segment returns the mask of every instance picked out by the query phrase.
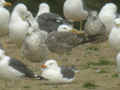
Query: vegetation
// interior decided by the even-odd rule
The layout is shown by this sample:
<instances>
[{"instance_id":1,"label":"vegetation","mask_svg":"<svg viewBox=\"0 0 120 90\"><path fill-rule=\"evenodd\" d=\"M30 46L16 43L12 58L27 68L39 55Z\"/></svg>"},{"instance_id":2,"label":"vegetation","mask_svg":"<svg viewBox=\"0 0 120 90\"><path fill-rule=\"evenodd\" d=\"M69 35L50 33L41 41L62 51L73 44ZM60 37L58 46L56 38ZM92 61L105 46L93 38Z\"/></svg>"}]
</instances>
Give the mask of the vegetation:
<instances>
[{"instance_id":1,"label":"vegetation","mask_svg":"<svg viewBox=\"0 0 120 90\"><path fill-rule=\"evenodd\" d=\"M14 4L12 5L15 5L20 2L21 2L25 3L35 16L36 13L39 5L39 3L43 2L47 2L50 6L51 7L51 11L59 14L63 16L63 10L62 12L63 8L63 5L65 0L8 0L6 1L10 1ZM99 11L102 6L106 3L109 2L113 2L117 4L119 8L120 6L120 1L118 0L84 0L85 8L85 9L89 10L93 9L91 10L98 10ZM96 4L93 4L94 3Z\"/></svg>"},{"instance_id":2,"label":"vegetation","mask_svg":"<svg viewBox=\"0 0 120 90\"><path fill-rule=\"evenodd\" d=\"M87 82L83 84L83 87L86 88L90 89L94 89L98 86L91 82Z\"/></svg>"}]
</instances>

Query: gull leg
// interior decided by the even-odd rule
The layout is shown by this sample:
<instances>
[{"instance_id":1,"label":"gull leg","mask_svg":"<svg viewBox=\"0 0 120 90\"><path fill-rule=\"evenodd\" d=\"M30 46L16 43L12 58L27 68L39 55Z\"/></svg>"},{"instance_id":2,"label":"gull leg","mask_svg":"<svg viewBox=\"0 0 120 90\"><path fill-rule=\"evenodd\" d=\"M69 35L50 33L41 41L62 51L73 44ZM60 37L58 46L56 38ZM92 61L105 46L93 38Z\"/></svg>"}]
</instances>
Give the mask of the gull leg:
<instances>
[{"instance_id":1,"label":"gull leg","mask_svg":"<svg viewBox=\"0 0 120 90\"><path fill-rule=\"evenodd\" d=\"M81 20L80 22L80 31L82 31L82 24L83 24Z\"/></svg>"}]
</instances>

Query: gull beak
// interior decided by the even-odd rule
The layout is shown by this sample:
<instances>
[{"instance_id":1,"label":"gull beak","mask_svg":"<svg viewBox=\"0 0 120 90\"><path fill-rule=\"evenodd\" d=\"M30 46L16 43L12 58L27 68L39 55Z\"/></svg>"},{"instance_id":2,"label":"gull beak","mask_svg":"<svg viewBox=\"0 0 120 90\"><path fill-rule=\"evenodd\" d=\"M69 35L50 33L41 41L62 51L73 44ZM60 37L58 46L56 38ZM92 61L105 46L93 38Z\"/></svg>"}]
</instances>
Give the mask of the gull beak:
<instances>
[{"instance_id":1,"label":"gull beak","mask_svg":"<svg viewBox=\"0 0 120 90\"><path fill-rule=\"evenodd\" d=\"M5 2L4 5L5 6L11 6L13 5L9 2Z\"/></svg>"},{"instance_id":2,"label":"gull beak","mask_svg":"<svg viewBox=\"0 0 120 90\"><path fill-rule=\"evenodd\" d=\"M41 64L41 68L47 68L47 66L43 64L42 66Z\"/></svg>"},{"instance_id":3,"label":"gull beak","mask_svg":"<svg viewBox=\"0 0 120 90\"><path fill-rule=\"evenodd\" d=\"M80 31L74 28L71 30L72 33L80 35L83 34L81 35L85 34L84 31Z\"/></svg>"}]
</instances>

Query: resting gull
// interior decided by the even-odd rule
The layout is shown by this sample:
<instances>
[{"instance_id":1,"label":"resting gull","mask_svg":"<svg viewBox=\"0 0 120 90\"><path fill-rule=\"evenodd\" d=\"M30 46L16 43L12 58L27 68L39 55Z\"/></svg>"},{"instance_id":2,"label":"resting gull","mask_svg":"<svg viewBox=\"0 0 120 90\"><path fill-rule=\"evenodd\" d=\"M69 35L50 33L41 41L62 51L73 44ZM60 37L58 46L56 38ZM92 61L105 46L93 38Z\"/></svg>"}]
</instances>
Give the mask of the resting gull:
<instances>
[{"instance_id":1,"label":"resting gull","mask_svg":"<svg viewBox=\"0 0 120 90\"><path fill-rule=\"evenodd\" d=\"M59 67L56 61L56 60L51 59L49 60L48 60L42 65L41 66L42 73L41 76L51 82L56 83L68 83L72 82L75 78L75 72L73 68L71 67L64 67L66 66Z\"/></svg>"},{"instance_id":2,"label":"resting gull","mask_svg":"<svg viewBox=\"0 0 120 90\"><path fill-rule=\"evenodd\" d=\"M31 71L31 70L27 68L27 66L23 64L23 63L18 60L12 58L8 56L6 56L4 50L1 50L0 48L0 77L2 78L11 79L9 80L14 80L19 79L25 77L39 79L41 79L40 76L37 75L32 72L34 71Z\"/></svg>"},{"instance_id":3,"label":"resting gull","mask_svg":"<svg viewBox=\"0 0 120 90\"><path fill-rule=\"evenodd\" d=\"M48 34L48 39L47 37L46 44L47 46L50 51L59 55L63 55L64 53L72 51L72 47L73 48L77 46L86 42L87 41L85 35L84 37L84 33L81 32L76 30L70 25L63 24L59 26L57 30L58 31L54 31Z\"/></svg>"}]
</instances>

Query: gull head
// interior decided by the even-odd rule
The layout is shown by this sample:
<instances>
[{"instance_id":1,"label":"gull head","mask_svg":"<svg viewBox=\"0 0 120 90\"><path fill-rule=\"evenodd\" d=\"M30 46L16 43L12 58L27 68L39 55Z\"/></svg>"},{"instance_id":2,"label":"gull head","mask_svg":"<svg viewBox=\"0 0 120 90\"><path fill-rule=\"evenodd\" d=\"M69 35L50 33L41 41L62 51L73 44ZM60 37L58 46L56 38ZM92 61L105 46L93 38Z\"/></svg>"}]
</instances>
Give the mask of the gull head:
<instances>
[{"instance_id":1,"label":"gull head","mask_svg":"<svg viewBox=\"0 0 120 90\"><path fill-rule=\"evenodd\" d=\"M42 66L41 64L41 68L44 70L45 69L56 69L58 66L57 62L55 61L57 60L49 59L51 60L47 60Z\"/></svg>"}]
</instances>

